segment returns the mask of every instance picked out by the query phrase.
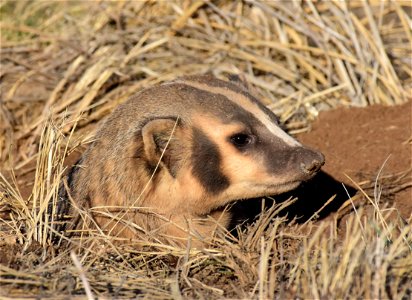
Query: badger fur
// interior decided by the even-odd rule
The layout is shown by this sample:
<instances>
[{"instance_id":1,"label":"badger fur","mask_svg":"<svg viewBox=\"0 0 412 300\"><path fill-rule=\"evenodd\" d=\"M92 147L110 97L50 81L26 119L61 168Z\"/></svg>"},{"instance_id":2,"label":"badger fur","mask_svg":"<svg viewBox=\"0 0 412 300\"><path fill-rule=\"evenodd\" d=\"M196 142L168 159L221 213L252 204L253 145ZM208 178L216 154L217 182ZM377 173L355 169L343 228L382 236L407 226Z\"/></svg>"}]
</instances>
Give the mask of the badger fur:
<instances>
[{"instance_id":1,"label":"badger fur","mask_svg":"<svg viewBox=\"0 0 412 300\"><path fill-rule=\"evenodd\" d=\"M98 232L114 237L122 241L131 241L138 238L140 233L151 234L164 241L185 244L190 236L195 246L201 246L203 241L209 238L217 227L227 227L231 218L230 212L224 210L225 205L236 200L274 195L289 191L317 173L324 162L323 155L302 145L282 130L276 116L251 93L246 82L237 76L232 76L230 81L220 80L210 75L201 75L182 78L144 90L118 107L98 129L94 141L85 152L79 162L72 168L60 193L60 213L73 216L72 223L67 229L79 228L80 224L89 228L98 227ZM78 215L79 210L89 213L90 219Z\"/></svg>"}]
</instances>

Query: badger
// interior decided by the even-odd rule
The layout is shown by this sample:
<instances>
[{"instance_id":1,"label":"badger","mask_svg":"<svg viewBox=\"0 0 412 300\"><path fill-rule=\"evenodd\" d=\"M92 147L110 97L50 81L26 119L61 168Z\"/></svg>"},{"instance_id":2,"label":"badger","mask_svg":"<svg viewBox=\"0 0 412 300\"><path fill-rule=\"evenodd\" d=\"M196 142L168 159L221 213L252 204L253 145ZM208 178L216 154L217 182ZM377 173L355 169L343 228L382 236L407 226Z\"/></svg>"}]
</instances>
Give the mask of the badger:
<instances>
[{"instance_id":1,"label":"badger","mask_svg":"<svg viewBox=\"0 0 412 300\"><path fill-rule=\"evenodd\" d=\"M283 130L276 115L259 101L245 80L240 76L230 76L229 80L221 80L211 75L196 75L176 79L144 90L117 107L97 131L94 141L83 154L81 158L71 169L60 192L59 213L74 216L80 210L88 213L90 219L78 216L72 218L71 229L87 224L88 228L95 226L98 232L116 238L121 242L136 240L142 233L152 235L167 243L186 244L190 238L194 247L199 247L212 236L217 228L227 228L232 216L225 206L234 201L280 194L291 190L315 175L324 163L324 156L319 152L302 145Z\"/></svg>"}]
</instances>

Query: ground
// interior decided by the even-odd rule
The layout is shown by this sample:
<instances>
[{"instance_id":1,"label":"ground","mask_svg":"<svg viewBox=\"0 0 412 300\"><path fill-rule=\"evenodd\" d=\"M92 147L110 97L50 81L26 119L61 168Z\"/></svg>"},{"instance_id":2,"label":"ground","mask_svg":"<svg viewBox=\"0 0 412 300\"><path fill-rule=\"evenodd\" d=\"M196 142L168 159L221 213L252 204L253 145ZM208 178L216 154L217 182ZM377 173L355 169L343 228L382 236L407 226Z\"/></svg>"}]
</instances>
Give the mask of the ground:
<instances>
[{"instance_id":1,"label":"ground","mask_svg":"<svg viewBox=\"0 0 412 300\"><path fill-rule=\"evenodd\" d=\"M0 297L67 298L77 297L175 299L193 298L214 299L410 299L412 295L412 218L411 121L412 69L410 25L412 6L410 1L231 1L26 1L4 0L0 2L0 275ZM304 144L322 151L326 157L326 163L319 175L290 193L262 200L239 201L231 208L241 222L249 216L249 222L224 236L220 233L204 250L182 249L160 243L137 250L135 244L115 246L105 235L86 229L76 243L57 245L50 242L51 231L46 210L49 198L56 197L61 178L64 148L75 151L64 160L67 167L73 164L92 138L94 130L115 107L140 90L181 76L210 73L222 79L231 74L243 74L263 102L278 115L284 126Z\"/></svg>"},{"instance_id":2,"label":"ground","mask_svg":"<svg viewBox=\"0 0 412 300\"><path fill-rule=\"evenodd\" d=\"M341 108L331 111L321 112L318 119L312 125L312 129L308 132L299 136L299 140L305 144L321 150L326 157L326 163L322 170L338 181L350 186L365 180L374 180L379 176L378 182L382 185L383 192L390 187L381 181L386 175L405 173L406 176L411 176L412 163L411 159L412 153L412 122L411 118L412 110L412 101L402 105L389 107L378 105L362 108ZM390 193L386 199L392 202L382 203L383 206L393 205L405 219L410 218L412 213L412 189L410 183Z\"/></svg>"}]
</instances>

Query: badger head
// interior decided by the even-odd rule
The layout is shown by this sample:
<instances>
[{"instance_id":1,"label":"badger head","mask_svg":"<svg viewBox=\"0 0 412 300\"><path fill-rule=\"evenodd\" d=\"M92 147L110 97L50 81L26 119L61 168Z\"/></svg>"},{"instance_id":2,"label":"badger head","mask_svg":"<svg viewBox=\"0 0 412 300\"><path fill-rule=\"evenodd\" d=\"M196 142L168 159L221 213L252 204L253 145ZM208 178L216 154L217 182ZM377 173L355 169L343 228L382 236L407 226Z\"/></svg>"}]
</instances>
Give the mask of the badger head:
<instances>
[{"instance_id":1,"label":"badger head","mask_svg":"<svg viewBox=\"0 0 412 300\"><path fill-rule=\"evenodd\" d=\"M289 191L315 175L324 163L324 156L319 152L304 146L290 136L281 128L278 118L251 93L246 83L237 77L233 78L231 82L222 81L210 76L194 76L177 80L159 87L157 99L162 99L163 113L150 116L142 125L141 134L144 147L144 156L153 174L153 194L156 194L157 204L174 213L187 212L197 215L207 214L215 209L235 200L275 195Z\"/></svg>"}]
</instances>

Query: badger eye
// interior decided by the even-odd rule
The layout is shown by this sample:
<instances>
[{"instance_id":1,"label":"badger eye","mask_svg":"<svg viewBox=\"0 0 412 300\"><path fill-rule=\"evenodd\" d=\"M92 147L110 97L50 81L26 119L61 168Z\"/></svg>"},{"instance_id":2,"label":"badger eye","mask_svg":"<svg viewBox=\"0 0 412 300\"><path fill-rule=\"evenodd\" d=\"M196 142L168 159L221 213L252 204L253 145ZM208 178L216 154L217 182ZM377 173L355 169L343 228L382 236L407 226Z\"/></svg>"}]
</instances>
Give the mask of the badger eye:
<instances>
[{"instance_id":1,"label":"badger eye","mask_svg":"<svg viewBox=\"0 0 412 300\"><path fill-rule=\"evenodd\" d=\"M231 143L237 147L243 147L251 143L253 139L253 137L247 134L239 133L241 134L236 134L230 137L230 139Z\"/></svg>"}]
</instances>

